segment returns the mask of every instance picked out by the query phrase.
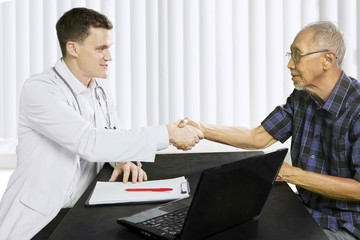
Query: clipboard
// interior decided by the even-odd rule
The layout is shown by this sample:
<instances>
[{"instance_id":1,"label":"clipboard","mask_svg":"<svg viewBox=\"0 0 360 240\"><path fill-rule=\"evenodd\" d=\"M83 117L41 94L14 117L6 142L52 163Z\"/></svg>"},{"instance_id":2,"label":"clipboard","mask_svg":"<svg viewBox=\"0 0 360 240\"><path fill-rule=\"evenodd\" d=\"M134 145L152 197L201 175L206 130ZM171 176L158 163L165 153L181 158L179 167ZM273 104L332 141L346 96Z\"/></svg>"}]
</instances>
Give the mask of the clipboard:
<instances>
[{"instance_id":1,"label":"clipboard","mask_svg":"<svg viewBox=\"0 0 360 240\"><path fill-rule=\"evenodd\" d=\"M190 187L187 179L183 176L177 178L147 181L140 183L134 183L129 182L125 184L121 182L106 182L98 181L90 195L86 201L84 206L91 206L113 204L136 204L140 203L163 202L186 198L190 196ZM153 189L168 188L173 189L170 191L126 191L131 188L142 189Z\"/></svg>"}]
</instances>

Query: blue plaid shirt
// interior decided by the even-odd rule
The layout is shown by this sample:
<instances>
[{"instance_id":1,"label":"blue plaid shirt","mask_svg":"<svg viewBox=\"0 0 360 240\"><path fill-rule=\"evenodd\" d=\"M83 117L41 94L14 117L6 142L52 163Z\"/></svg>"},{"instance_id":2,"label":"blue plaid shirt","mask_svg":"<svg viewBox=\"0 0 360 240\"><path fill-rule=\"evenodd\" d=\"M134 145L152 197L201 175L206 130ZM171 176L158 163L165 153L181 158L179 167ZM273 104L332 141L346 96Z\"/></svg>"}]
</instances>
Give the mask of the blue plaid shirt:
<instances>
[{"instance_id":1,"label":"blue plaid shirt","mask_svg":"<svg viewBox=\"0 0 360 240\"><path fill-rule=\"evenodd\" d=\"M262 122L262 126L275 138L283 143L292 136L291 149L292 165L304 170L322 174L354 179L360 182L360 83L355 79L348 77L343 73L326 103L322 107L314 96L306 91L294 90L287 100L286 104L278 107ZM334 230L345 228L360 238L360 201L344 201L332 199L316 193L297 187L299 194L305 205L314 210L312 215L321 227Z\"/></svg>"}]
</instances>

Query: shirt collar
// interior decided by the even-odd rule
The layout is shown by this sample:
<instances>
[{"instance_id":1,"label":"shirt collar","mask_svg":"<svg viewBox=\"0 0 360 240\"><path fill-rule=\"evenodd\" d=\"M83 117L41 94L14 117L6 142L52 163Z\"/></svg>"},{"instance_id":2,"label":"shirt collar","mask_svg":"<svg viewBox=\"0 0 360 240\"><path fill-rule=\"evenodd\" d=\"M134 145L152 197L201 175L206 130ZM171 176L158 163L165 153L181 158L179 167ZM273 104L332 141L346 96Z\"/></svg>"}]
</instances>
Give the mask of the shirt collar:
<instances>
[{"instance_id":1,"label":"shirt collar","mask_svg":"<svg viewBox=\"0 0 360 240\"><path fill-rule=\"evenodd\" d=\"M95 80L91 80L91 81L88 88L83 85L72 73L67 66L64 61L62 57L56 64L55 67L56 69L59 73L70 86L72 88L76 95L78 95L82 93L85 93L90 92L91 93L96 86L96 84Z\"/></svg>"},{"instance_id":2,"label":"shirt collar","mask_svg":"<svg viewBox=\"0 0 360 240\"><path fill-rule=\"evenodd\" d=\"M334 89L326 103L324 104L323 109L327 111L333 115L337 117L341 109L344 107L346 108L346 106L344 106L344 103L345 97L351 85L351 81L348 76L347 76L343 71Z\"/></svg>"}]
</instances>

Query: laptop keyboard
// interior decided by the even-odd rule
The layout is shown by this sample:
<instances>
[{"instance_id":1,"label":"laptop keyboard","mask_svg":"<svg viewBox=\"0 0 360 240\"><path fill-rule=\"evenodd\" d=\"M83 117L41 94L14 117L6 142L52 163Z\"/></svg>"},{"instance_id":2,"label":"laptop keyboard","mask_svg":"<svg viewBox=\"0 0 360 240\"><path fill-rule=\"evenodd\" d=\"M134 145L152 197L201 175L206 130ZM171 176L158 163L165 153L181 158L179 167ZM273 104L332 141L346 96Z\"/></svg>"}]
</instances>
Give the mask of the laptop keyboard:
<instances>
[{"instance_id":1,"label":"laptop keyboard","mask_svg":"<svg viewBox=\"0 0 360 240\"><path fill-rule=\"evenodd\" d=\"M157 229L165 232L172 235L179 235L180 233L185 220L186 215L189 208L187 207L176 211L162 215L158 217L147 220L141 223L143 224Z\"/></svg>"}]
</instances>

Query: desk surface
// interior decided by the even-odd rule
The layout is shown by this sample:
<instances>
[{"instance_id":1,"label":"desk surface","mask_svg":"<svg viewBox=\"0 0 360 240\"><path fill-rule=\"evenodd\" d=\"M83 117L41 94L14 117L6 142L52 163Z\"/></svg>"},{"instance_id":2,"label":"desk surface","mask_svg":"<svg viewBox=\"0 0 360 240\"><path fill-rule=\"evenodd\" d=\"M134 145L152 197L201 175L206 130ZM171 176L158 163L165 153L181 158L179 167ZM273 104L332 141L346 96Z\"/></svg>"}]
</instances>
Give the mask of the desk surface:
<instances>
[{"instance_id":1,"label":"desk surface","mask_svg":"<svg viewBox=\"0 0 360 240\"><path fill-rule=\"evenodd\" d=\"M314 239L318 240L327 239L323 232L305 208L301 202L288 186L286 183L275 183L258 221L249 221L218 235L211 238L212 240L231 239L293 239L291 240L304 239L309 240ZM130 215L134 213L159 205L155 203L146 204L109 205L85 207L84 204L90 193L98 180L108 180L113 170L107 163L76 204L70 211L53 233L50 239L54 240L71 239L105 239L109 240L114 239L139 240L143 238L131 232L126 228L116 223L116 218ZM157 155L154 163L143 163L143 167L150 179L159 179L176 177L185 175L189 180L191 189L195 189L202 170L214 166L224 163L233 161L257 154L262 152L232 152L228 153L213 153L171 154Z\"/></svg>"}]
</instances>

